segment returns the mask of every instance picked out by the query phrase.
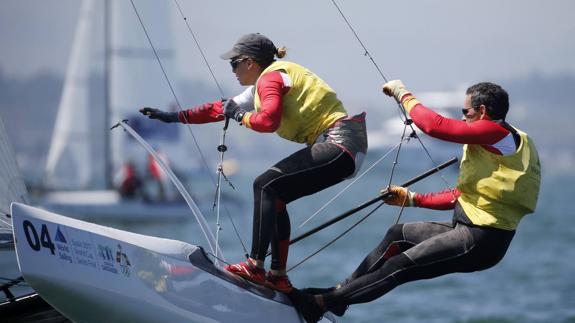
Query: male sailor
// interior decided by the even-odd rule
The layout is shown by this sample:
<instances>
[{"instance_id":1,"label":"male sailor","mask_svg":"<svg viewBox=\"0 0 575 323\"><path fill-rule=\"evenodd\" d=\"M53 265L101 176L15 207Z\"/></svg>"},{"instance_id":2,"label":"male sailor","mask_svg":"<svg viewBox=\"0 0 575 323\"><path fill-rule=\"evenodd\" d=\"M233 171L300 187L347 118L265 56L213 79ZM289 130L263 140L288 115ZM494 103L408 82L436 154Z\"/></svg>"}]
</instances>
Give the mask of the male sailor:
<instances>
[{"instance_id":1,"label":"male sailor","mask_svg":"<svg viewBox=\"0 0 575 323\"><path fill-rule=\"evenodd\" d=\"M523 216L535 211L540 185L540 163L534 143L527 134L505 122L509 104L508 93L501 86L487 82L478 83L468 88L464 102L463 119L459 120L446 118L426 107L399 80L387 82L383 87L383 92L399 101L415 124L425 133L441 140L463 144L463 153L457 187L440 192L423 194L410 191L404 187L391 186L381 192L391 191L394 195L384 202L392 205L445 210L454 209L452 222L425 222L398 224L392 226L378 246L369 253L353 273L346 279L332 288L310 288L300 291L294 290L296 303L309 323L317 321L326 310L342 316L348 305L369 302L383 296L399 285L412 281L432 278L451 273L485 270L497 264L504 256Z\"/></svg>"}]
</instances>

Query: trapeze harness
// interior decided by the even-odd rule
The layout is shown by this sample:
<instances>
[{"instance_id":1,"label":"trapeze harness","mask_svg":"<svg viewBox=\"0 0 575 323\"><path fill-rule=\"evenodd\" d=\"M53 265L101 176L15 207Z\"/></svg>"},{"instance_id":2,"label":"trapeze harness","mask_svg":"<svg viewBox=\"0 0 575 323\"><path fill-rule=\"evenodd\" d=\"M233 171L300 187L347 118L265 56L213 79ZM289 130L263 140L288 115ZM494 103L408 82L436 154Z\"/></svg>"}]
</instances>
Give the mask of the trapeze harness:
<instances>
[{"instance_id":1,"label":"trapeze harness","mask_svg":"<svg viewBox=\"0 0 575 323\"><path fill-rule=\"evenodd\" d=\"M410 115L416 125L426 133L444 140L464 144L459 178L457 188L441 192L415 195L415 204L419 207L435 209L454 209L453 222L425 222L393 225L378 246L367 256L349 278L342 282L340 288L323 295L327 307L369 302L387 293L397 286L407 282L436 277L450 273L479 271L492 267L503 258L514 235L518 223L523 216L535 210L540 181L540 165L537 152L531 140L526 134L502 121L479 120L472 123L444 118L417 102Z\"/></svg>"},{"instance_id":2,"label":"trapeze harness","mask_svg":"<svg viewBox=\"0 0 575 323\"><path fill-rule=\"evenodd\" d=\"M350 117L332 89L316 75L298 64L277 60L264 70L254 86L250 87L233 99L236 104L249 111L242 117L242 125L259 132L274 132L284 139L299 143L305 143L307 147L297 151L274 165L256 178L253 185L254 195L254 210L251 257L263 261L271 241L272 258L271 269L286 269L291 227L286 204L302 197L313 194L353 176L360 168L367 149L367 137L365 123L365 113ZM200 106L181 112L179 118L181 122L202 123L223 120L221 100Z\"/></svg>"}]
</instances>

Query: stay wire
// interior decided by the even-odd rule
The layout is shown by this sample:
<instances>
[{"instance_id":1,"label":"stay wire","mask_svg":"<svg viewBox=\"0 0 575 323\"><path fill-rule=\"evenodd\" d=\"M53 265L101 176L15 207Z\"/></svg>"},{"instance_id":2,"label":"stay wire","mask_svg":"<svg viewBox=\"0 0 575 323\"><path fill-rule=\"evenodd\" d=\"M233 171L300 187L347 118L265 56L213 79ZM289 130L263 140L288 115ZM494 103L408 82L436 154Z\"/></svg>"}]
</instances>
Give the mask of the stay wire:
<instances>
[{"instance_id":1,"label":"stay wire","mask_svg":"<svg viewBox=\"0 0 575 323\"><path fill-rule=\"evenodd\" d=\"M375 67L379 74L387 84L388 80L379 66L355 30L335 0L331 0L332 3L336 8L353 34L356 39L364 50L364 56L367 56ZM404 116L406 122L409 118L404 108L398 103L398 107Z\"/></svg>"},{"instance_id":2,"label":"stay wire","mask_svg":"<svg viewBox=\"0 0 575 323\"><path fill-rule=\"evenodd\" d=\"M403 121L404 126L390 175L388 183L388 188L390 187L393 180L394 172L399 160L399 156L408 126L411 130L411 133L407 139L409 141L410 138L417 138L427 155L435 167L438 168L438 165L432 157L427 148L423 143L417 134L413 126L412 121L409 117L406 111L399 101L397 103L402 116L399 118ZM331 0L332 3L336 8L356 39L362 47L364 51L364 56L367 56L375 67L382 79L387 83L388 81L383 72L345 15L335 0ZM356 223L350 228L328 243L314 253L305 258L294 266L289 269L288 271L297 267L326 248L351 230L379 208L383 203L381 204ZM395 223L398 224L404 209L403 206L399 212ZM449 189L450 187L447 181L438 169L440 176ZM298 227L298 229L310 220L308 219ZM326 206L324 206L313 215L314 216ZM329 205L335 198L328 202Z\"/></svg>"},{"instance_id":3,"label":"stay wire","mask_svg":"<svg viewBox=\"0 0 575 323\"><path fill-rule=\"evenodd\" d=\"M221 97L224 97L224 92L217 79L200 45L198 40L188 22L187 18L184 14L182 10L178 1L174 0L179 12L183 19L186 25L189 32L193 38L194 41L212 77L220 93Z\"/></svg>"},{"instance_id":4,"label":"stay wire","mask_svg":"<svg viewBox=\"0 0 575 323\"><path fill-rule=\"evenodd\" d=\"M335 0L331 0L332 3L338 11L345 22L364 51L364 56L367 56L375 67L379 74L386 83L388 81L383 72L355 30ZM404 118L400 118L404 124L403 132L399 142L396 146L397 150L390 175L388 188L391 184L397 163L398 163L400 151L404 140L407 126L411 126L412 133L409 137L416 137L415 132L411 124L412 123L403 107L398 103L398 107ZM301 228L326 207L356 182L365 174L371 170L376 165L384 158L381 158L377 161L356 179L337 194L307 219L298 226L296 230ZM385 154L385 157L396 148L395 147ZM306 260L305 258L302 262Z\"/></svg>"},{"instance_id":5,"label":"stay wire","mask_svg":"<svg viewBox=\"0 0 575 323\"><path fill-rule=\"evenodd\" d=\"M219 238L219 231L222 229L219 222L219 209L221 193L221 182L222 176L232 189L236 189L228 179L223 170L224 153L228 149L225 145L225 141L229 120L226 116L225 124L218 149L220 153L220 162L218 166L218 177L216 181L210 174L212 181L216 187L216 194L214 200L218 206L217 234ZM198 50L218 89L223 100L225 96L224 92L217 79L206 56L203 51L198 39L192 29L178 1L174 0L180 14L186 25L188 30L194 41ZM240 235L227 207L227 205L223 204L227 215L243 250L244 254L248 257L247 249L243 240Z\"/></svg>"},{"instance_id":6,"label":"stay wire","mask_svg":"<svg viewBox=\"0 0 575 323\"><path fill-rule=\"evenodd\" d=\"M300 229L317 215L334 201L364 176L372 170L376 166L382 161L388 157L393 151L399 147L401 143L398 143L393 147L386 152L367 169L362 173L358 176L354 178L354 180L341 190L339 192L323 205L314 213L299 225L296 229L296 231Z\"/></svg>"},{"instance_id":7,"label":"stay wire","mask_svg":"<svg viewBox=\"0 0 575 323\"><path fill-rule=\"evenodd\" d=\"M345 231L341 233L334 239L329 242L315 252L306 257L295 265L288 269L288 272L302 264L322 251L334 243L349 232L354 228L364 221L368 217L380 208L386 202L382 202L370 212L362 218L360 219ZM403 128L403 133L400 142L369 168L363 173L360 175L362 176L369 171L374 167L382 160L386 157L397 148L397 150L391 171L391 175L389 180L388 189L391 185L391 181L397 162L399 158L399 153L401 150L401 146L404 141L408 142L412 136L404 137L407 129L407 122ZM399 223L402 213L403 215L404 206L402 206L398 214L396 219L395 224ZM322 207L311 217L299 226L302 226L320 211L324 208ZM347 186L344 190L350 186L358 180L354 180L351 184ZM335 197L328 202L329 203L335 199Z\"/></svg>"},{"instance_id":8,"label":"stay wire","mask_svg":"<svg viewBox=\"0 0 575 323\"><path fill-rule=\"evenodd\" d=\"M367 56L373 64L384 81L388 83L388 80L363 42L347 18L335 0L331 0L332 4L334 5L349 28L359 43L365 51L364 56ZM412 132L411 137L415 137L419 141L425 152L435 167L438 163L433 159L427 148L424 144L421 139L416 133L411 120L403 107L400 102L397 102L399 110L400 110L403 117L402 119L405 124L411 128ZM439 173L441 178L447 187L451 189L451 187L447 181L444 177L440 171ZM390 178L391 183L392 178Z\"/></svg>"},{"instance_id":9,"label":"stay wire","mask_svg":"<svg viewBox=\"0 0 575 323\"><path fill-rule=\"evenodd\" d=\"M7 287L16 286L29 286L27 282L24 280L23 276L20 276L20 277L13 279L15 278L0 277L0 280L7 282L1 285L0 286L0 290L1 290Z\"/></svg>"},{"instance_id":10,"label":"stay wire","mask_svg":"<svg viewBox=\"0 0 575 323\"><path fill-rule=\"evenodd\" d=\"M293 266L288 269L287 272L289 272L302 264L316 255L320 252L324 250L342 237L365 220L372 214L382 206L386 203L383 202L378 205L371 211L355 223L349 228L330 241L319 249L313 253L309 255L299 262Z\"/></svg>"},{"instance_id":11,"label":"stay wire","mask_svg":"<svg viewBox=\"0 0 575 323\"><path fill-rule=\"evenodd\" d=\"M392 183L392 181L395 171L395 169L398 163L399 159L399 157L403 142L405 138L405 134L407 129L407 123L406 123L403 128L403 130L399 144L395 157L394 161L392 165L392 168L390 172L390 177L388 183L388 187L390 187Z\"/></svg>"},{"instance_id":12,"label":"stay wire","mask_svg":"<svg viewBox=\"0 0 575 323\"><path fill-rule=\"evenodd\" d=\"M386 83L388 81L384 74L372 56L369 52L367 48L362 41L351 24L346 17L338 5L335 1L336 0L331 0L331 1L339 12L342 17L358 41L365 51L364 55L368 57L376 68L380 75Z\"/></svg>"},{"instance_id":13,"label":"stay wire","mask_svg":"<svg viewBox=\"0 0 575 323\"><path fill-rule=\"evenodd\" d=\"M142 19L133 0L130 0L132 6L139 22L147 39L150 46L159 65L164 77L177 104L179 111L183 111L183 108L177 96L170 80L154 45ZM192 137L203 164L208 171L208 173L213 184L215 185L215 180L211 174L209 166L196 137L193 132L188 122L187 128ZM243 241L235 224L232 219L228 209L224 203L224 207L236 234L238 238L245 253L247 253L247 250ZM219 89L223 93L218 83L216 82ZM208 68L211 70L208 63Z\"/></svg>"}]
</instances>

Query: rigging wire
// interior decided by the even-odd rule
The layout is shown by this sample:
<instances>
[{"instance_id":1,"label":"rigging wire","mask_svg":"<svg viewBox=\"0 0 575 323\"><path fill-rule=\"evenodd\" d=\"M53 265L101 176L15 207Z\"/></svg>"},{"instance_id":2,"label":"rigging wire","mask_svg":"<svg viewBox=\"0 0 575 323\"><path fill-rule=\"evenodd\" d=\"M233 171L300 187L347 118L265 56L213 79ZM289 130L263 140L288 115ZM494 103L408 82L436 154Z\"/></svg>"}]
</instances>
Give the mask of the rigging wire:
<instances>
[{"instance_id":1,"label":"rigging wire","mask_svg":"<svg viewBox=\"0 0 575 323\"><path fill-rule=\"evenodd\" d=\"M305 262L334 243L358 225L365 220L372 214L382 206L386 203L382 202L378 205L371 211L355 223L349 228L343 232L316 251L309 255L299 262L293 266L288 269L287 272L289 272Z\"/></svg>"},{"instance_id":2,"label":"rigging wire","mask_svg":"<svg viewBox=\"0 0 575 323\"><path fill-rule=\"evenodd\" d=\"M2 280L6 282L5 284L1 285L0 286L0 290L1 290L6 287L9 287L17 285L20 286L29 286L22 276L21 276L17 278L16 279L4 277L0 277L0 280Z\"/></svg>"},{"instance_id":3,"label":"rigging wire","mask_svg":"<svg viewBox=\"0 0 575 323\"><path fill-rule=\"evenodd\" d=\"M183 112L183 108L175 92L171 82L163 65L155 47L144 24L142 19L133 0L130 0L132 6L149 44L160 67L164 77L176 102L179 110ZM197 139L192 130L190 125L188 124L187 128L194 141L197 150L200 156L204 166L208 171L209 176L213 183L215 183L215 181L209 170L210 168L204 155L200 147ZM234 222L227 207L224 205L227 214L234 229L236 235L239 240L244 251L247 255L247 250ZM222 94L224 93L216 80L217 86ZM212 71L206 59L205 62L208 66L210 72ZM218 233L221 228L218 227ZM205 58L202 51L202 56ZM215 81L215 76L212 72ZM199 49L199 43L197 43ZM219 219L217 221L219 224Z\"/></svg>"},{"instance_id":4,"label":"rigging wire","mask_svg":"<svg viewBox=\"0 0 575 323\"><path fill-rule=\"evenodd\" d=\"M389 82L388 81L384 74L372 56L369 52L367 48L362 41L351 24L346 17L343 12L334 0L331 0L333 4L339 12L342 17L358 41L365 51L364 56L367 56L371 61L385 82Z\"/></svg>"},{"instance_id":5,"label":"rigging wire","mask_svg":"<svg viewBox=\"0 0 575 323\"><path fill-rule=\"evenodd\" d=\"M399 143L393 147L384 154L377 160L366 170L358 176L349 184L341 190L333 197L323 205L314 213L299 225L296 230L300 229L311 220L324 209L328 206L336 199L349 189L353 185L369 172L382 161L391 153L400 146L401 143Z\"/></svg>"},{"instance_id":6,"label":"rigging wire","mask_svg":"<svg viewBox=\"0 0 575 323\"><path fill-rule=\"evenodd\" d=\"M398 163L399 156L403 141L405 140L406 127L410 125L412 132L410 137L417 137L415 131L411 125L411 121L408 117L404 108L398 103L399 110L403 117L399 116L405 125L403 131L399 144L394 147L381 158L372 164L369 168L333 197L308 218L299 225L296 230L301 228L330 204L338 197L346 191L362 177L369 172L387 156L392 151L397 148L397 150L390 174L389 183L389 187L393 179L395 168ZM386 82L388 81L383 72L349 21L341 9L334 0L331 0L333 4L336 8L355 37L364 50L364 56L367 56L373 64L381 77Z\"/></svg>"},{"instance_id":7,"label":"rigging wire","mask_svg":"<svg viewBox=\"0 0 575 323\"><path fill-rule=\"evenodd\" d=\"M359 43L365 51L364 56L367 56L373 64L384 81L388 83L388 80L365 45L341 9L335 0L330 0L336 8L348 26ZM438 165L421 139L416 133L412 123L402 105L398 101L398 107L402 114L404 118L402 120L406 126L408 126L412 129L411 137L417 138L424 150L427 156L435 167ZM439 174L445 185L449 188L451 188L448 182L440 171ZM391 176L389 182L390 184L392 180Z\"/></svg>"},{"instance_id":8,"label":"rigging wire","mask_svg":"<svg viewBox=\"0 0 575 323\"><path fill-rule=\"evenodd\" d=\"M174 0L179 12L183 19L186 25L189 32L193 38L194 41L204 61L204 62L208 69L220 93L221 97L225 97L224 92L217 79L200 45L198 40L188 22L187 18L184 14L182 10L178 1Z\"/></svg>"},{"instance_id":9,"label":"rigging wire","mask_svg":"<svg viewBox=\"0 0 575 323\"><path fill-rule=\"evenodd\" d=\"M397 150L390 174L388 185L389 188L392 182L396 167L398 163L400 153L403 141L406 140L405 134L408 126L411 130L411 133L407 139L408 142L410 138L416 138L419 142L428 157L431 161L446 186L451 189L450 185L441 172L436 161L432 157L429 151L415 131L412 120L409 117L406 111L399 101L397 102L399 111L402 112L400 118L404 124L403 132L398 145ZM335 0L330 0L335 7L353 34L356 39L364 50L364 56L367 56L370 60L383 80L387 83L389 81L379 66L345 15ZM328 243L311 255L307 257L288 270L289 271L300 265L318 253L326 248L348 232L364 220L385 203L382 203L363 218L361 219L350 228ZM298 228L299 229L313 217L322 210L336 198L344 192L340 192L317 211L309 218L301 224ZM396 220L396 224L399 223L404 208L402 207L399 212ZM342 191L346 190L357 181L353 181L350 185L346 186ZM376 165L372 165L369 169L360 176L362 176L368 171L369 171ZM375 162L379 164L379 160Z\"/></svg>"},{"instance_id":10,"label":"rigging wire","mask_svg":"<svg viewBox=\"0 0 575 323\"><path fill-rule=\"evenodd\" d=\"M216 233L218 242L219 240L219 233L222 229L219 219L220 217L221 181L222 177L229 184L232 189L236 189L226 176L223 169L224 158L224 154L227 149L225 142L226 134L229 122L229 118L225 117L225 124L223 128L220 144L217 148L220 153L220 162L217 169L218 178L215 180L216 190L213 207L217 207L216 211L217 215L217 231ZM198 50L203 58L204 62L212 77L219 91L223 101L226 96L216 77L198 40L189 23L187 18L183 12L178 1L174 0L180 14L186 25L188 30L194 41ZM226 205L224 203L224 208L237 237L240 242L242 248L245 256L248 257L247 249L243 241ZM213 177L212 180L214 182Z\"/></svg>"},{"instance_id":11,"label":"rigging wire","mask_svg":"<svg viewBox=\"0 0 575 323\"><path fill-rule=\"evenodd\" d=\"M11 231L12 226L13 226L11 222L4 220L1 216L0 218L0 224L7 226L10 230ZM9 218L12 216L8 213L0 212L0 215L4 216L8 218ZM5 227L1 226L0 226L0 231Z\"/></svg>"}]
</instances>

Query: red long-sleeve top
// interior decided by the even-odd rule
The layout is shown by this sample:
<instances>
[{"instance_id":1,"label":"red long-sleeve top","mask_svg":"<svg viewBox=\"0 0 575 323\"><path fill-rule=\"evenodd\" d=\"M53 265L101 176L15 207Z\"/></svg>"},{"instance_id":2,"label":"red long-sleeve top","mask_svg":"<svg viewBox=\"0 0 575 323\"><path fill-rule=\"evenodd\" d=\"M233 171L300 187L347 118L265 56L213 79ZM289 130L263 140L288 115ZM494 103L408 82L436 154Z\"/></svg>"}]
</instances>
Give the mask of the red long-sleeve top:
<instances>
[{"instance_id":1,"label":"red long-sleeve top","mask_svg":"<svg viewBox=\"0 0 575 323\"><path fill-rule=\"evenodd\" d=\"M249 117L249 124L252 129L259 132L274 132L279 128L282 115L282 97L289 91L290 87L286 83L280 72L276 71L272 71L262 75L258 81L256 90L260 98L261 104L260 111L251 113ZM188 109L179 113L179 118L180 122L185 123L199 124L219 121L224 120L222 99L217 101L208 103Z\"/></svg>"},{"instance_id":2,"label":"red long-sleeve top","mask_svg":"<svg viewBox=\"0 0 575 323\"><path fill-rule=\"evenodd\" d=\"M412 108L409 114L413 121L421 131L433 137L446 141L463 144L473 144L480 145L485 149L495 154L502 155L507 155L515 152L515 144L512 133L497 122L483 119L468 123L462 120L452 119L442 116L420 103ZM456 188L432 193L416 193L414 196L414 202L419 207L441 210L453 209L456 199L460 196L460 192Z\"/></svg>"}]
</instances>

